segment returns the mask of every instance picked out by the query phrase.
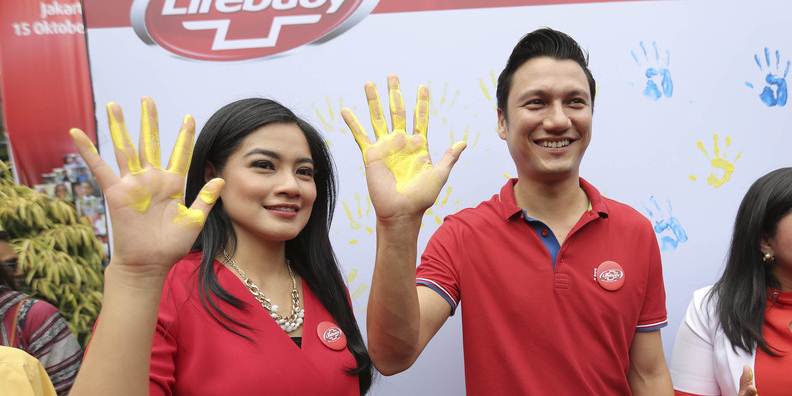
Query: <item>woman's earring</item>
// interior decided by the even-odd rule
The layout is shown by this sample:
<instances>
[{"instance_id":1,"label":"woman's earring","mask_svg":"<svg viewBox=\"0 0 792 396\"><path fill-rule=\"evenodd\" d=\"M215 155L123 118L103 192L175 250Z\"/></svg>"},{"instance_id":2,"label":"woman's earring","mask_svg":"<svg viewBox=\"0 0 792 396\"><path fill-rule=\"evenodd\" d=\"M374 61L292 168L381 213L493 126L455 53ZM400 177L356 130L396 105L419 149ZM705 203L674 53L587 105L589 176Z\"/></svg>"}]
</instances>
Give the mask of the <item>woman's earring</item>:
<instances>
[{"instance_id":1,"label":"woman's earring","mask_svg":"<svg viewBox=\"0 0 792 396\"><path fill-rule=\"evenodd\" d=\"M772 263L774 260L774 255L770 252L764 252L762 259L764 263Z\"/></svg>"}]
</instances>

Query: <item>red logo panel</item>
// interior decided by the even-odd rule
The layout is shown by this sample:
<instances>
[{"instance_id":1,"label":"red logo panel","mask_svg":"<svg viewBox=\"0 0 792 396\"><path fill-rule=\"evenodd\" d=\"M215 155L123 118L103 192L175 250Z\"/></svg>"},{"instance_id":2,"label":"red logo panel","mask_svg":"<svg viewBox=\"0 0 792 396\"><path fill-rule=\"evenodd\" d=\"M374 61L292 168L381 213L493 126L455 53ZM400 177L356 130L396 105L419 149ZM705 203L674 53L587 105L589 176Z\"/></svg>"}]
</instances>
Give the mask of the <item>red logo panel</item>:
<instances>
[{"instance_id":1,"label":"red logo panel","mask_svg":"<svg viewBox=\"0 0 792 396\"><path fill-rule=\"evenodd\" d=\"M369 0L134 0L131 11L132 26L140 38L151 45L155 43L170 52L193 59L217 61L231 61L265 57L284 52L320 40L328 40L352 26L368 14L378 2Z\"/></svg>"}]
</instances>

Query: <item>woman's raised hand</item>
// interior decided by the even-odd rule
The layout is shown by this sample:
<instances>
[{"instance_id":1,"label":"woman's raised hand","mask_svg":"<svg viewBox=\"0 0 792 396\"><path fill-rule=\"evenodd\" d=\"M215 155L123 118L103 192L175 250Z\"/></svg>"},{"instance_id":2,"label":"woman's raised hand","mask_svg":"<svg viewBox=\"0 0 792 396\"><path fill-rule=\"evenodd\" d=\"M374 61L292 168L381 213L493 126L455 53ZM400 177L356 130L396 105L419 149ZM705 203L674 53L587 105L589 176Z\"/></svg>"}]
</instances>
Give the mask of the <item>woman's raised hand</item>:
<instances>
[{"instance_id":1,"label":"woman's raised hand","mask_svg":"<svg viewBox=\"0 0 792 396\"><path fill-rule=\"evenodd\" d=\"M141 101L140 151L136 150L127 132L121 108L112 102L107 105L108 122L120 175L116 174L108 164L102 160L89 138L80 130L74 128L70 131L80 154L96 178L105 196L112 223L113 242L112 265L133 275L164 275L174 263L189 251L201 229L208 214L219 195L224 183L223 179L213 179L205 184L198 197L189 208L184 205L184 194L185 176L189 168L195 132L195 121L190 115L185 116L167 167L161 167L157 112L153 100L144 97Z\"/></svg>"}]
</instances>

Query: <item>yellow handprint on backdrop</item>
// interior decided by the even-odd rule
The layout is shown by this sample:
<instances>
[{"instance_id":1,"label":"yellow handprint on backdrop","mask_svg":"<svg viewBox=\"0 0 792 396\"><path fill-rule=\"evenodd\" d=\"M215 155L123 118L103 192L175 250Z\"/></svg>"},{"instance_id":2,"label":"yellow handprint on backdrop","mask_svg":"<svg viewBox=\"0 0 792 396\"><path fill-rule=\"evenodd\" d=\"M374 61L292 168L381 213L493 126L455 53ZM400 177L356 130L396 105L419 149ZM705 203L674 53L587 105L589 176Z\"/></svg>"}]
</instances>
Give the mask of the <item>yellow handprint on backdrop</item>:
<instances>
[{"instance_id":1,"label":"yellow handprint on backdrop","mask_svg":"<svg viewBox=\"0 0 792 396\"><path fill-rule=\"evenodd\" d=\"M336 116L339 109L344 108L344 103L343 98L337 98L337 108L334 104L334 100L329 97L325 97L325 104L323 109L316 105L313 106L314 114L319 121L323 132L328 133L333 133L338 132L346 135L346 127L338 121L341 119Z\"/></svg>"},{"instance_id":2,"label":"yellow handprint on backdrop","mask_svg":"<svg viewBox=\"0 0 792 396\"><path fill-rule=\"evenodd\" d=\"M699 151L709 160L711 168L706 180L708 184L716 188L720 187L729 181L735 169L735 164L741 157L740 151L730 160L721 154L721 150L719 144L719 136L717 133L713 135L713 157L710 156L702 140L698 140L696 144ZM731 137L727 135L724 139L724 151L730 147L731 143ZM699 178L695 175L690 175L689 178L691 181L695 181Z\"/></svg>"},{"instance_id":3,"label":"yellow handprint on backdrop","mask_svg":"<svg viewBox=\"0 0 792 396\"><path fill-rule=\"evenodd\" d=\"M342 200L342 206L351 230L363 236L369 237L373 235L374 229L374 219L372 215L372 206L370 200L367 195L365 200L362 199L360 194L356 192L354 195L354 204L352 205L346 200ZM359 237L354 237L347 242L352 245L356 245L360 243Z\"/></svg>"},{"instance_id":4,"label":"yellow handprint on backdrop","mask_svg":"<svg viewBox=\"0 0 792 396\"><path fill-rule=\"evenodd\" d=\"M445 187L445 193L434 202L436 203L425 212L425 217L433 220L435 225L441 225L444 217L451 213L454 209L458 209L460 206L460 201L458 200L449 201L453 191L453 189L451 185ZM450 201L451 205L448 205Z\"/></svg>"},{"instance_id":5,"label":"yellow handprint on backdrop","mask_svg":"<svg viewBox=\"0 0 792 396\"><path fill-rule=\"evenodd\" d=\"M430 114L433 119L433 128L438 129L447 130L451 143L459 141L463 141L467 143L469 148L474 148L477 144L480 136L480 132L472 133L470 126L468 125L463 126L453 122L454 111L458 111L457 106L458 100L461 94L461 90L450 88L448 83L444 82L440 94L430 98ZM468 108L464 107L460 110L464 113L468 113ZM428 86L430 90L433 84L429 82ZM456 135L461 131L462 137Z\"/></svg>"},{"instance_id":6,"label":"yellow handprint on backdrop","mask_svg":"<svg viewBox=\"0 0 792 396\"><path fill-rule=\"evenodd\" d=\"M497 86L497 78L495 72L490 69L488 81L484 78L479 78L479 87L485 99L492 104L493 108L497 111L497 105L495 95L496 90Z\"/></svg>"},{"instance_id":7,"label":"yellow handprint on backdrop","mask_svg":"<svg viewBox=\"0 0 792 396\"><path fill-rule=\"evenodd\" d=\"M362 297L368 289L369 285L363 281L359 282L355 282L357 281L359 269L354 267L346 273L346 280L348 287L350 291L350 295L353 301L354 302Z\"/></svg>"}]
</instances>

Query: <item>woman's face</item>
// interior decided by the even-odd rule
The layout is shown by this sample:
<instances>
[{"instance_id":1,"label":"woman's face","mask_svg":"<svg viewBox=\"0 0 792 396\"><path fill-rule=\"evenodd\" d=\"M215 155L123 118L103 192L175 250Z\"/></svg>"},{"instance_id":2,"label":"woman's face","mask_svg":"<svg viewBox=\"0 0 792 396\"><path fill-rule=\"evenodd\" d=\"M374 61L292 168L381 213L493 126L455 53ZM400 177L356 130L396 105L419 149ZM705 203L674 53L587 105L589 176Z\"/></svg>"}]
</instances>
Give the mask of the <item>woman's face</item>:
<instances>
[{"instance_id":1,"label":"woman's face","mask_svg":"<svg viewBox=\"0 0 792 396\"><path fill-rule=\"evenodd\" d=\"M792 213L788 213L777 224L775 235L771 238L763 242L763 252L767 249L772 252L775 258L777 269L788 275L777 274L784 278L792 276ZM792 283L792 278L786 280Z\"/></svg>"},{"instance_id":2,"label":"woman's face","mask_svg":"<svg viewBox=\"0 0 792 396\"><path fill-rule=\"evenodd\" d=\"M247 136L229 158L218 176L224 178L226 183L221 196L224 209L231 219L237 234L248 233L255 237L268 240L285 241L295 238L308 222L316 196L316 186L314 180L314 167L308 143L301 129L294 123L278 123L267 125L258 129Z\"/></svg>"}]
</instances>

